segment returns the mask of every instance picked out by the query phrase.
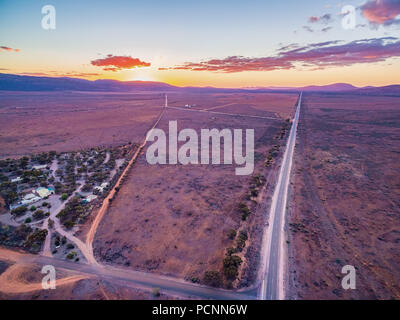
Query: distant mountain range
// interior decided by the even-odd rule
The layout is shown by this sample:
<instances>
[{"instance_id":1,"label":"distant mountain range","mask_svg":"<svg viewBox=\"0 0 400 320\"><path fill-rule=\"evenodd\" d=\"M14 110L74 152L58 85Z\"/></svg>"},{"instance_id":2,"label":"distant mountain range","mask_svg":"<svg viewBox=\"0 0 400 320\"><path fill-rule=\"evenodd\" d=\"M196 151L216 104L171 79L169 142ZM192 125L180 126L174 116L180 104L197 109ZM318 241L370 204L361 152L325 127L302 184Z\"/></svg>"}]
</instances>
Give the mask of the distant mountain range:
<instances>
[{"instance_id":1,"label":"distant mountain range","mask_svg":"<svg viewBox=\"0 0 400 320\"><path fill-rule=\"evenodd\" d=\"M393 85L381 87L356 87L350 84L342 83L338 83L322 86L290 87L258 87L231 89L227 88L201 87L179 87L160 82L142 81L133 81L99 80L92 81L77 78L59 77L48 77L30 76L0 73L0 90L15 91L102 91L120 92L143 91L161 91L168 92L172 91L200 93L209 93L228 92L232 93L239 92L297 92L301 91L305 92L348 93L379 95L391 95L400 96L400 85Z\"/></svg>"}]
</instances>

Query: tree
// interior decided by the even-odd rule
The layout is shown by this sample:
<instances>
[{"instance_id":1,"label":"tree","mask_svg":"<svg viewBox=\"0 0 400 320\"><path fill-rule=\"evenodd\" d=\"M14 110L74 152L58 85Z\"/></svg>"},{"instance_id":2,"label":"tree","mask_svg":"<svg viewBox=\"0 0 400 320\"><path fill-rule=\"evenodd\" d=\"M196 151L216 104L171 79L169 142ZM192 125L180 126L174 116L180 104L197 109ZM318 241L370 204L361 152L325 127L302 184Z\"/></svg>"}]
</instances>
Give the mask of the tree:
<instances>
[{"instance_id":1,"label":"tree","mask_svg":"<svg viewBox=\"0 0 400 320\"><path fill-rule=\"evenodd\" d=\"M216 271L206 271L204 274L203 280L204 284L215 287L221 287L223 282L222 283L222 278L220 272Z\"/></svg>"},{"instance_id":2,"label":"tree","mask_svg":"<svg viewBox=\"0 0 400 320\"><path fill-rule=\"evenodd\" d=\"M27 207L23 206L19 207L18 207L12 210L11 213L12 214L17 216L21 216L22 215L27 211Z\"/></svg>"},{"instance_id":3,"label":"tree","mask_svg":"<svg viewBox=\"0 0 400 320\"><path fill-rule=\"evenodd\" d=\"M44 218L44 211L42 210L38 210L33 213L33 217L35 220L39 220Z\"/></svg>"},{"instance_id":4,"label":"tree","mask_svg":"<svg viewBox=\"0 0 400 320\"><path fill-rule=\"evenodd\" d=\"M227 234L229 239L232 240L236 237L236 231L234 229L230 229Z\"/></svg>"},{"instance_id":5,"label":"tree","mask_svg":"<svg viewBox=\"0 0 400 320\"><path fill-rule=\"evenodd\" d=\"M153 296L155 297L159 297L160 295L160 288L154 288L153 291Z\"/></svg>"},{"instance_id":6,"label":"tree","mask_svg":"<svg viewBox=\"0 0 400 320\"><path fill-rule=\"evenodd\" d=\"M240 231L236 241L237 247L237 248L240 252L245 247L245 243L248 238L247 233L247 232L243 230L241 231Z\"/></svg>"},{"instance_id":7,"label":"tree","mask_svg":"<svg viewBox=\"0 0 400 320\"><path fill-rule=\"evenodd\" d=\"M225 257L223 261L224 270L224 274L227 279L232 280L236 279L238 273L238 269L240 266L242 262L242 260L239 256L235 255L231 255L226 257Z\"/></svg>"}]
</instances>

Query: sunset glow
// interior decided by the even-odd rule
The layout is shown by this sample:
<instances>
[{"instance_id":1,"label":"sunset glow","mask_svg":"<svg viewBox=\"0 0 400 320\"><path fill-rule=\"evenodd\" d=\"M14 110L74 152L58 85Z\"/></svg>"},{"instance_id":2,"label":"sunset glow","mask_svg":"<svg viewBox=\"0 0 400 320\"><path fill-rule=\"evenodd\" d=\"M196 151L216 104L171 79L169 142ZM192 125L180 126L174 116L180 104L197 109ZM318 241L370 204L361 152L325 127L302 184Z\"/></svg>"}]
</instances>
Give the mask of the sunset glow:
<instances>
[{"instance_id":1,"label":"sunset glow","mask_svg":"<svg viewBox=\"0 0 400 320\"><path fill-rule=\"evenodd\" d=\"M262 0L246 6L236 1L225 3L212 3L213 11L206 10L207 5L175 1L170 6L161 8L157 2L104 3L94 12L90 5L75 1L55 1L54 5L57 10L57 26L55 30L43 30L40 25L42 3L23 0L17 5L12 2L2 2L0 13L1 42L0 47L0 72L55 77L66 76L92 80L101 79L160 81L180 86L244 87L321 85L337 82L347 82L357 86L374 85L386 85L399 83L400 57L399 23L397 23L400 9L397 1L369 1L357 3L356 27L348 31L342 25L341 4L317 5L312 1L297 2L293 1L267 6ZM190 12L196 12L196 16L191 16Z\"/></svg>"}]
</instances>

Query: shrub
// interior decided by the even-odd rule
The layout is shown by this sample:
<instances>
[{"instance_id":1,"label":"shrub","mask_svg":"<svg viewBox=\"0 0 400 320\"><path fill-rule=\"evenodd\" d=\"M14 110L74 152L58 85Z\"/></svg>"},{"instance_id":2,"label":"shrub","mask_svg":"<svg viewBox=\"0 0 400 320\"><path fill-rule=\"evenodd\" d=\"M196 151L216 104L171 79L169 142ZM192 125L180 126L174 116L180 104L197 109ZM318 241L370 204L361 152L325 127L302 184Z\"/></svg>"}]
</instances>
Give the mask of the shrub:
<instances>
[{"instance_id":1,"label":"shrub","mask_svg":"<svg viewBox=\"0 0 400 320\"><path fill-rule=\"evenodd\" d=\"M242 262L242 260L239 256L235 255L231 255L224 258L223 262L224 270L224 274L227 279L232 280L236 279L238 273L238 269L240 266Z\"/></svg>"},{"instance_id":2,"label":"shrub","mask_svg":"<svg viewBox=\"0 0 400 320\"><path fill-rule=\"evenodd\" d=\"M251 196L253 197L257 197L258 195L258 190L254 188L252 188L251 191Z\"/></svg>"},{"instance_id":3,"label":"shrub","mask_svg":"<svg viewBox=\"0 0 400 320\"><path fill-rule=\"evenodd\" d=\"M239 203L238 207L239 211L242 215L241 217L243 221L245 221L247 217L251 212L250 210L245 203Z\"/></svg>"},{"instance_id":4,"label":"shrub","mask_svg":"<svg viewBox=\"0 0 400 320\"><path fill-rule=\"evenodd\" d=\"M45 240L48 233L48 230L44 229L38 229L29 235L25 243L25 247L27 247L33 249L37 247L39 250L41 246L41 245Z\"/></svg>"},{"instance_id":5,"label":"shrub","mask_svg":"<svg viewBox=\"0 0 400 320\"><path fill-rule=\"evenodd\" d=\"M25 223L30 223L32 221L30 217L29 217L25 219Z\"/></svg>"},{"instance_id":6,"label":"shrub","mask_svg":"<svg viewBox=\"0 0 400 320\"><path fill-rule=\"evenodd\" d=\"M64 221L64 225L67 229L71 229L75 224L73 221L69 220L68 219L65 223Z\"/></svg>"},{"instance_id":7,"label":"shrub","mask_svg":"<svg viewBox=\"0 0 400 320\"><path fill-rule=\"evenodd\" d=\"M229 239L233 240L236 236L236 231L234 229L230 229L227 234Z\"/></svg>"},{"instance_id":8,"label":"shrub","mask_svg":"<svg viewBox=\"0 0 400 320\"><path fill-rule=\"evenodd\" d=\"M35 206L31 206L30 208L30 212L31 210L32 212L36 210L36 207Z\"/></svg>"},{"instance_id":9,"label":"shrub","mask_svg":"<svg viewBox=\"0 0 400 320\"><path fill-rule=\"evenodd\" d=\"M66 193L63 193L61 196L61 200L63 201L67 200L68 196Z\"/></svg>"},{"instance_id":10,"label":"shrub","mask_svg":"<svg viewBox=\"0 0 400 320\"><path fill-rule=\"evenodd\" d=\"M236 242L237 246L237 248L240 252L245 246L245 241L248 239L247 232L242 230L239 234Z\"/></svg>"},{"instance_id":11,"label":"shrub","mask_svg":"<svg viewBox=\"0 0 400 320\"><path fill-rule=\"evenodd\" d=\"M200 279L197 277L193 277L190 279L192 283L200 283Z\"/></svg>"},{"instance_id":12,"label":"shrub","mask_svg":"<svg viewBox=\"0 0 400 320\"><path fill-rule=\"evenodd\" d=\"M23 214L27 211L27 207L23 206L16 208L11 211L11 214L18 216L24 215Z\"/></svg>"},{"instance_id":13,"label":"shrub","mask_svg":"<svg viewBox=\"0 0 400 320\"><path fill-rule=\"evenodd\" d=\"M153 296L155 297L159 297L160 295L160 289L158 288L154 288L153 291Z\"/></svg>"},{"instance_id":14,"label":"shrub","mask_svg":"<svg viewBox=\"0 0 400 320\"><path fill-rule=\"evenodd\" d=\"M237 249L236 249L232 247L228 247L226 250L226 255L230 256L231 255L237 252Z\"/></svg>"},{"instance_id":15,"label":"shrub","mask_svg":"<svg viewBox=\"0 0 400 320\"><path fill-rule=\"evenodd\" d=\"M69 253L68 253L66 257L66 258L70 260L74 259L77 255L78 254L74 251L73 251Z\"/></svg>"},{"instance_id":16,"label":"shrub","mask_svg":"<svg viewBox=\"0 0 400 320\"><path fill-rule=\"evenodd\" d=\"M33 213L33 217L35 220L39 220L44 218L44 211L42 210L38 210Z\"/></svg>"},{"instance_id":17,"label":"shrub","mask_svg":"<svg viewBox=\"0 0 400 320\"><path fill-rule=\"evenodd\" d=\"M215 287L221 287L222 285L222 278L220 272L216 271L206 271L204 274L203 280L204 284Z\"/></svg>"}]
</instances>

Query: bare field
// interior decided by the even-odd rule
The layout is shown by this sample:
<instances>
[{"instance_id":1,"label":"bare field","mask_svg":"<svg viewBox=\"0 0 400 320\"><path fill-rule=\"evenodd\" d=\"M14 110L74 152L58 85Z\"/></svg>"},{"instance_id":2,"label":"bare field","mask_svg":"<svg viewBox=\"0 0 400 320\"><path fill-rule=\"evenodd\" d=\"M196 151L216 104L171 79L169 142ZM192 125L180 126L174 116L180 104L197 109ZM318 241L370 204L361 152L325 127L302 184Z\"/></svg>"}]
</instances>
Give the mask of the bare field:
<instances>
[{"instance_id":1,"label":"bare field","mask_svg":"<svg viewBox=\"0 0 400 320\"><path fill-rule=\"evenodd\" d=\"M298 130L298 141L295 154L294 176L292 182L291 206L288 224L290 289L288 298L311 299L400 299L400 276L400 179L400 98L347 95L338 95L306 94L304 100ZM356 269L356 290L343 290L340 282L344 276L341 272L343 265L353 265Z\"/></svg>"},{"instance_id":2,"label":"bare field","mask_svg":"<svg viewBox=\"0 0 400 320\"><path fill-rule=\"evenodd\" d=\"M175 107L183 107L187 104L191 105L193 109L199 109L220 112L226 112L239 114L243 113L249 115L267 116L272 117L279 117L285 119L291 116L293 112L293 106L295 103L297 98L297 94L263 93L249 93L203 94L184 94L175 93L171 94L168 94L168 105Z\"/></svg>"},{"instance_id":3,"label":"bare field","mask_svg":"<svg viewBox=\"0 0 400 320\"><path fill-rule=\"evenodd\" d=\"M54 150L58 152L74 151L99 146L121 145L130 142L135 143L141 141L154 120L158 115L164 102L162 93L150 94L144 94L65 92L7 92L1 91L0 96L0 157L4 158Z\"/></svg>"},{"instance_id":4,"label":"bare field","mask_svg":"<svg viewBox=\"0 0 400 320\"><path fill-rule=\"evenodd\" d=\"M277 172L274 166L265 169L264 164L270 149L280 140L276 137L284 121L232 116L168 109L158 127L168 132L168 121L178 120L178 131L188 127L194 129L199 133L200 129L224 128L233 129L255 129L255 169L252 176L235 176L235 165L149 165L145 159L146 148L130 172L127 179L105 215L97 231L94 243L94 254L104 262L128 265L135 269L144 270L181 277L190 280L201 279L205 271L221 270L226 248L235 246L234 240L228 237L228 230L245 230L249 237L246 242L246 248L238 254L244 260L237 285L253 281L258 256L255 250L259 243L265 211L258 210L258 204L262 195L248 200L255 207L248 219L243 222L237 208L239 203L246 199L253 176L259 175L267 179L267 186L273 185L268 174ZM293 96L292 104L285 108L293 112L296 96ZM268 112L268 101L265 101L265 112ZM247 109L243 108L242 113Z\"/></svg>"}]
</instances>

